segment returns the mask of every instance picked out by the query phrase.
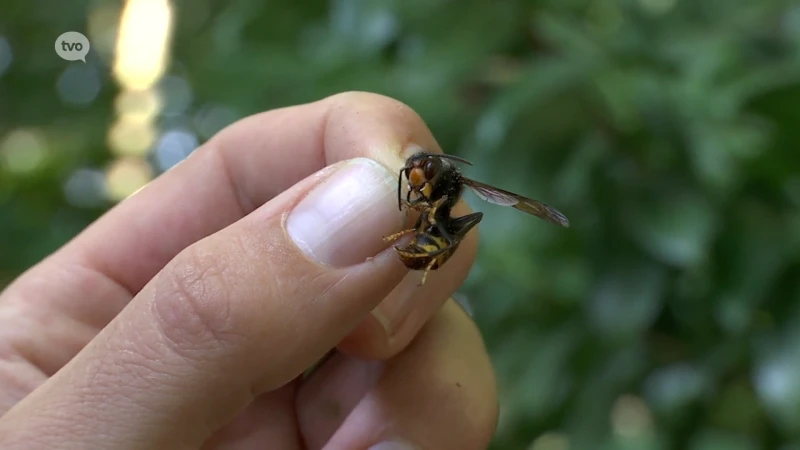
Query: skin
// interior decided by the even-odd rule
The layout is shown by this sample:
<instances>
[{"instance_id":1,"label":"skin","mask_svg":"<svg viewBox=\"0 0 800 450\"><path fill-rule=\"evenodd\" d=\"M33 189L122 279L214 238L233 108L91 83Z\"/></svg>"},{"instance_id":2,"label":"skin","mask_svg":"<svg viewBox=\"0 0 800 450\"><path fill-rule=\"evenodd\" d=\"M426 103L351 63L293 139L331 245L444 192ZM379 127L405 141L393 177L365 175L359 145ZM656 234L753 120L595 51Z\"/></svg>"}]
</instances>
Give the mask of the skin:
<instances>
[{"instance_id":1,"label":"skin","mask_svg":"<svg viewBox=\"0 0 800 450\"><path fill-rule=\"evenodd\" d=\"M368 247L374 256L340 268L316 262L294 244L286 230L287 214L348 159L368 157L396 173L416 146L441 151L422 120L408 107L384 96L349 92L309 104L270 111L241 120L225 129L180 164L119 205L62 248L23 274L0 295L0 449L119 449L361 449L392 440L425 449L485 449L496 427L497 403L494 374L477 327L450 297L466 277L477 250L477 228L466 237L456 254L419 289L419 272L408 272L387 242L364 238L348 245ZM413 224L413 217L376 217L374 226L387 228L385 235ZM306 380L299 376L332 348L339 350ZM458 217L471 211L460 203L453 213ZM389 199L387 211L398 209Z\"/></svg>"}]
</instances>

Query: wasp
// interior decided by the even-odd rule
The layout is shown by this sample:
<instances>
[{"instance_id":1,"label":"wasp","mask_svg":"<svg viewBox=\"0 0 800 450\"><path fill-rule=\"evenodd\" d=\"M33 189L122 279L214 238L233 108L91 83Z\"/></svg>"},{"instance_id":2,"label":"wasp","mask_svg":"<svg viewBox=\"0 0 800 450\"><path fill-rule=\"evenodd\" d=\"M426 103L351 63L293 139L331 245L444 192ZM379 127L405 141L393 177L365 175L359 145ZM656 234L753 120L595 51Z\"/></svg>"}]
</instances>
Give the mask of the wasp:
<instances>
[{"instance_id":1,"label":"wasp","mask_svg":"<svg viewBox=\"0 0 800 450\"><path fill-rule=\"evenodd\" d=\"M483 218L483 213L476 213L456 218L448 217L439 218L435 225L430 222L428 214L429 208L419 208L420 204L416 206L421 213L414 228L401 231L385 238L386 241L393 241L406 234L414 233L411 242L404 246L396 246L395 249L404 265L411 270L424 270L419 286L424 285L429 271L438 269L453 255L466 235Z\"/></svg>"},{"instance_id":2,"label":"wasp","mask_svg":"<svg viewBox=\"0 0 800 450\"><path fill-rule=\"evenodd\" d=\"M420 215L414 227L386 237L385 241L393 241L406 234L413 233L412 241L404 246L396 246L395 250L406 267L413 270L424 270L420 285L424 284L429 271L438 269L453 255L468 232L483 219L483 213L477 212L456 218L451 216L452 209L460 199L467 186L480 198L496 205L509 206L563 227L570 227L566 216L554 208L541 202L468 178L461 173L455 162L473 165L468 160L452 155L432 153L421 151L409 157L398 175L398 209L406 208L418 211ZM407 181L407 195L402 198L402 183L404 176Z\"/></svg>"}]
</instances>

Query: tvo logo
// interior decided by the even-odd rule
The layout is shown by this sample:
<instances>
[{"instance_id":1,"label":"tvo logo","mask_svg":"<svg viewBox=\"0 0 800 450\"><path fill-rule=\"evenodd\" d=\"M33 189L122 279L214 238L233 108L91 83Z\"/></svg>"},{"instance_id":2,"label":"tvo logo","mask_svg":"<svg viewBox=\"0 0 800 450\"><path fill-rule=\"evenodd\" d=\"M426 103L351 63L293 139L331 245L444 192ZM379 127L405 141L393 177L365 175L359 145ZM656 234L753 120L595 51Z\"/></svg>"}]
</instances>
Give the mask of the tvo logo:
<instances>
[{"instance_id":1,"label":"tvo logo","mask_svg":"<svg viewBox=\"0 0 800 450\"><path fill-rule=\"evenodd\" d=\"M55 46L55 50L59 57L68 61L79 61L86 62L85 58L90 49L90 44L86 36L78 32L71 31L62 34L56 39Z\"/></svg>"}]
</instances>

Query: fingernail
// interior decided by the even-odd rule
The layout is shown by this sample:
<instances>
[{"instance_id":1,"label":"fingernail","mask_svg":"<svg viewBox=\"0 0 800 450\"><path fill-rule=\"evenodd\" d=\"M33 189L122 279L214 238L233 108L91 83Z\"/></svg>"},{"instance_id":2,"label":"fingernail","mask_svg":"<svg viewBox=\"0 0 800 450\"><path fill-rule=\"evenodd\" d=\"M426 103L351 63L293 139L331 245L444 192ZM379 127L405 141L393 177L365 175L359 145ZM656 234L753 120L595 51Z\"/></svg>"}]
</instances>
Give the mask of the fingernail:
<instances>
[{"instance_id":1,"label":"fingernail","mask_svg":"<svg viewBox=\"0 0 800 450\"><path fill-rule=\"evenodd\" d=\"M370 447L370 450L418 450L418 447L405 441L393 440L395 441L385 441Z\"/></svg>"},{"instance_id":2,"label":"fingernail","mask_svg":"<svg viewBox=\"0 0 800 450\"><path fill-rule=\"evenodd\" d=\"M377 162L366 158L356 158L345 163L325 180L314 188L292 211L286 221L287 232L296 245L308 256L319 263L337 267L344 267L362 262L388 247L382 238L396 231L403 221L405 216L396 208L396 175Z\"/></svg>"}]
</instances>

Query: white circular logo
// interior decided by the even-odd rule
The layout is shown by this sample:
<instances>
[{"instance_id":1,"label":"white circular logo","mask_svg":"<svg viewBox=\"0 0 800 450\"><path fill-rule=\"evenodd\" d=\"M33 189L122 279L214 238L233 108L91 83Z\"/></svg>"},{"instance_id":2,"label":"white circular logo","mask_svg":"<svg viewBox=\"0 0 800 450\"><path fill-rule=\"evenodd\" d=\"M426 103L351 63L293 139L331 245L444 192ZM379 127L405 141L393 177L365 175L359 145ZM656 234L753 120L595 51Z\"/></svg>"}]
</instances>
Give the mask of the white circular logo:
<instances>
[{"instance_id":1,"label":"white circular logo","mask_svg":"<svg viewBox=\"0 0 800 450\"><path fill-rule=\"evenodd\" d=\"M84 35L78 32L71 31L64 33L57 38L55 44L55 50L59 57L68 61L81 61L86 62L85 58L90 49L90 44L88 38Z\"/></svg>"}]
</instances>

